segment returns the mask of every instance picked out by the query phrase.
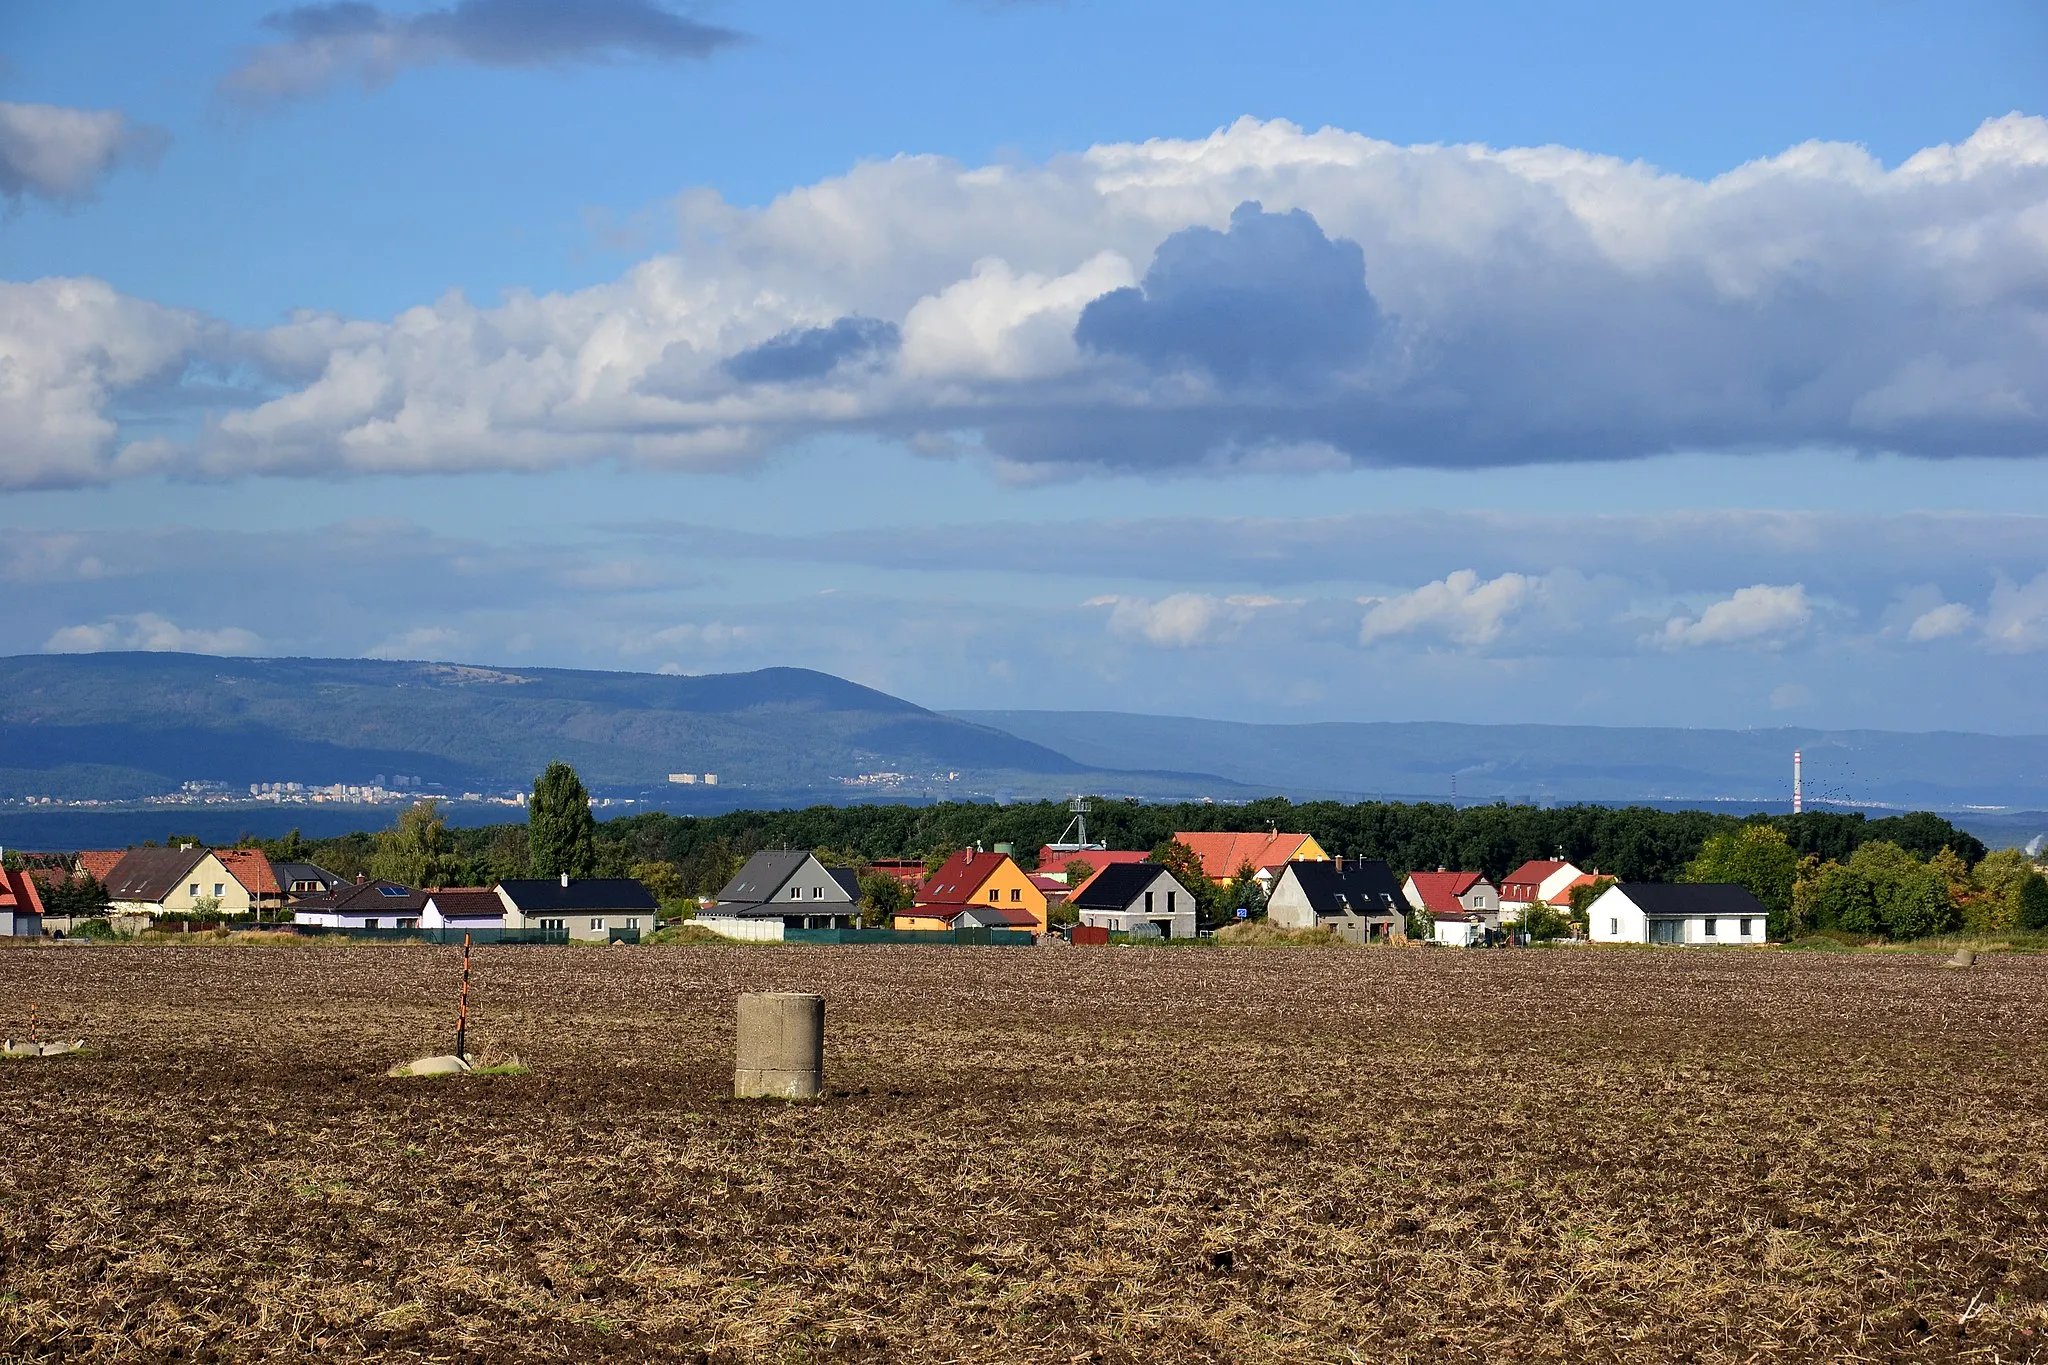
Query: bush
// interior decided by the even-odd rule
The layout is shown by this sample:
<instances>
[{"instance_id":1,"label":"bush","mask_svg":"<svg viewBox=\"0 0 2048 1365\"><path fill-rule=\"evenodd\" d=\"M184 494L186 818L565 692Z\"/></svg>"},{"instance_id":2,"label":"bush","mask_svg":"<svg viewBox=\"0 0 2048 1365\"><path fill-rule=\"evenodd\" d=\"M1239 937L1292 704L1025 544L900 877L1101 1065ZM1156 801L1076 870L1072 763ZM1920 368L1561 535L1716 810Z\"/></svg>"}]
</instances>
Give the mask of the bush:
<instances>
[{"instance_id":1,"label":"bush","mask_svg":"<svg viewBox=\"0 0 2048 1365\"><path fill-rule=\"evenodd\" d=\"M1548 941L1570 936L1573 927L1571 920L1547 903L1539 901L1529 907L1523 916L1521 928L1532 941Z\"/></svg>"},{"instance_id":2,"label":"bush","mask_svg":"<svg viewBox=\"0 0 2048 1365\"><path fill-rule=\"evenodd\" d=\"M107 919L97 918L77 923L71 931L71 936L94 941L117 941L130 937L117 931Z\"/></svg>"}]
</instances>

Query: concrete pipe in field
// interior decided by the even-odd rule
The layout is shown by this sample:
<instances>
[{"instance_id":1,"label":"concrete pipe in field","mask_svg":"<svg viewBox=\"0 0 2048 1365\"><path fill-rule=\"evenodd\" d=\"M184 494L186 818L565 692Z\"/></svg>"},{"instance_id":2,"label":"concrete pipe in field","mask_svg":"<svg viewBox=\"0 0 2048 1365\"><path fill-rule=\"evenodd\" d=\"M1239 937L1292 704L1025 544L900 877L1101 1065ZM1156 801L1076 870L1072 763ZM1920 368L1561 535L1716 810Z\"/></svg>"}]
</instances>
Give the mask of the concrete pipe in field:
<instances>
[{"instance_id":1,"label":"concrete pipe in field","mask_svg":"<svg viewBox=\"0 0 2048 1365\"><path fill-rule=\"evenodd\" d=\"M776 992L741 995L738 999L734 1093L737 1098L815 1099L821 1092L824 1025L824 999L818 994Z\"/></svg>"}]
</instances>

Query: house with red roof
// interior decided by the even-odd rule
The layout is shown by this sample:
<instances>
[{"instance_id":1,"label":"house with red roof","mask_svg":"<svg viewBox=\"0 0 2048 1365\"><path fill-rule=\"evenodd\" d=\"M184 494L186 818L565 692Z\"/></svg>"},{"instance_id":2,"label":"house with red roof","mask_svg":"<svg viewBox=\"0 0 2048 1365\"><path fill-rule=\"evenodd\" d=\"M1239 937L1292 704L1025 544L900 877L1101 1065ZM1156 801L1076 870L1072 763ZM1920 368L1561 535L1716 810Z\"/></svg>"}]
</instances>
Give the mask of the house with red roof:
<instances>
[{"instance_id":1,"label":"house with red roof","mask_svg":"<svg viewBox=\"0 0 2048 1365\"><path fill-rule=\"evenodd\" d=\"M1568 907L1572 890L1579 885L1588 885L1597 880L1597 873L1585 873L1566 860L1531 860L1523 864L1505 877L1499 888L1500 909L1504 920L1517 921L1529 907L1539 902L1558 908Z\"/></svg>"},{"instance_id":2,"label":"house with red roof","mask_svg":"<svg viewBox=\"0 0 2048 1365\"><path fill-rule=\"evenodd\" d=\"M968 927L1027 929L1035 933L1047 932L1048 916L1046 895L1008 854L973 849L956 852L918 889L914 907L893 917L894 928L909 930L941 930Z\"/></svg>"},{"instance_id":3,"label":"house with red roof","mask_svg":"<svg viewBox=\"0 0 2048 1365\"><path fill-rule=\"evenodd\" d=\"M267 910L281 911L285 903L285 894L270 860L262 850L249 848L215 850L215 856L247 893L252 907L259 914Z\"/></svg>"},{"instance_id":4,"label":"house with red roof","mask_svg":"<svg viewBox=\"0 0 2048 1365\"><path fill-rule=\"evenodd\" d=\"M1140 851L1093 849L1058 851L1048 845L1040 848L1037 865L1041 874L1058 877L1064 876L1068 867L1075 862L1085 863L1092 869L1091 876L1099 873L1105 868L1114 865L1147 861L1150 856L1148 852ZM1084 880L1066 882L1070 894L1085 884Z\"/></svg>"},{"instance_id":5,"label":"house with red roof","mask_svg":"<svg viewBox=\"0 0 2048 1365\"><path fill-rule=\"evenodd\" d=\"M1432 919L1434 941L1455 946L1467 946L1483 940L1487 932L1498 929L1501 917L1499 892L1481 873L1441 870L1411 873L1403 887L1403 896L1413 908L1428 913Z\"/></svg>"},{"instance_id":6,"label":"house with red roof","mask_svg":"<svg viewBox=\"0 0 2048 1365\"><path fill-rule=\"evenodd\" d=\"M1210 879L1219 884L1233 880L1242 868L1249 865L1262 887L1268 891L1290 861L1329 861L1329 856L1311 835L1270 830L1266 832L1178 832L1172 837L1193 851Z\"/></svg>"},{"instance_id":7,"label":"house with red roof","mask_svg":"<svg viewBox=\"0 0 2048 1365\"><path fill-rule=\"evenodd\" d=\"M128 850L88 850L79 852L75 857L73 870L74 876L88 876L104 886L114 869L126 855Z\"/></svg>"},{"instance_id":8,"label":"house with red roof","mask_svg":"<svg viewBox=\"0 0 2048 1365\"><path fill-rule=\"evenodd\" d=\"M43 930L42 920L44 908L39 887L26 869L10 870L0 868L0 937L41 937Z\"/></svg>"}]
</instances>

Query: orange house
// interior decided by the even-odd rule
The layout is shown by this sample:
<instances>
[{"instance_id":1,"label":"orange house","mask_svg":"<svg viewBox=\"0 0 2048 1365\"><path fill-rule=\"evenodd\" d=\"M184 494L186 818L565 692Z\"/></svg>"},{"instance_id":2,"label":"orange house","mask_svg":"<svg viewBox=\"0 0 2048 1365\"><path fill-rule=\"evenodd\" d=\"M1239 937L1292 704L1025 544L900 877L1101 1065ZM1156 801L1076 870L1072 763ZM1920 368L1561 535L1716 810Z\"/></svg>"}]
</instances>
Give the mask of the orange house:
<instances>
[{"instance_id":1,"label":"orange house","mask_svg":"<svg viewBox=\"0 0 2048 1365\"><path fill-rule=\"evenodd\" d=\"M1028 928L1037 933L1045 933L1048 921L1046 896L1008 854L963 850L956 853L918 889L914 907L893 917L896 928L912 930L943 930L971 920L997 927Z\"/></svg>"},{"instance_id":2,"label":"orange house","mask_svg":"<svg viewBox=\"0 0 2048 1365\"><path fill-rule=\"evenodd\" d=\"M1260 881L1268 887L1290 861L1329 861L1329 856L1310 835L1273 831L1265 833L1224 832L1177 832L1173 838L1191 849L1200 861L1204 872L1211 880L1220 883L1233 879L1241 867L1249 864Z\"/></svg>"}]
</instances>

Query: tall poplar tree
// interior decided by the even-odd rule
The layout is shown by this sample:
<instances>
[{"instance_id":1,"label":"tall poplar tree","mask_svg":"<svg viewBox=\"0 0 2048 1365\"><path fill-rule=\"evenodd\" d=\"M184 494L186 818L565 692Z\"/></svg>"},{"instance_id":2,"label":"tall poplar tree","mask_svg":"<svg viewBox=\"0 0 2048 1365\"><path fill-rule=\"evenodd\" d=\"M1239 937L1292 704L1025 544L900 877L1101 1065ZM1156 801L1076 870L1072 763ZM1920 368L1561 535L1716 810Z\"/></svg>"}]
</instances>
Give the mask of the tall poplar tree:
<instances>
[{"instance_id":1,"label":"tall poplar tree","mask_svg":"<svg viewBox=\"0 0 2048 1365\"><path fill-rule=\"evenodd\" d=\"M573 768L559 761L551 763L535 784L529 808L528 837L531 874L536 877L556 877L565 872L575 879L596 876L595 821L590 809L588 792Z\"/></svg>"}]
</instances>

